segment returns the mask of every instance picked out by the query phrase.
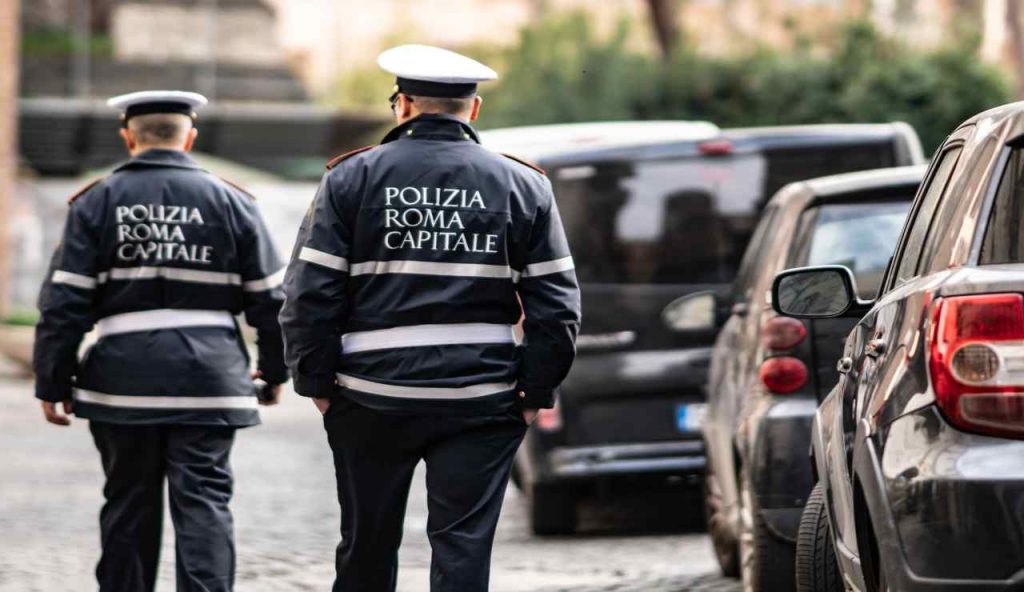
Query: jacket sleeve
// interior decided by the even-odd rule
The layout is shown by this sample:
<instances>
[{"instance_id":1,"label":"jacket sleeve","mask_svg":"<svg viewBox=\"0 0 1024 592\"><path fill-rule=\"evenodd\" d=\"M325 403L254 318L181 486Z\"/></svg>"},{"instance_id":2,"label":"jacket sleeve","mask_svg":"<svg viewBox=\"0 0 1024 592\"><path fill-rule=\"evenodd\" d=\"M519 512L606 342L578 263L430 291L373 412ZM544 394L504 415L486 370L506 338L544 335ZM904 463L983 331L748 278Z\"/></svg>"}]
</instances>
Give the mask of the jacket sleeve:
<instances>
[{"instance_id":1,"label":"jacket sleeve","mask_svg":"<svg viewBox=\"0 0 1024 592\"><path fill-rule=\"evenodd\" d=\"M242 204L238 217L239 236L238 249L242 280L244 314L247 324L256 329L258 356L257 366L263 380L270 384L280 384L288 381L288 371L284 362L283 339L278 317L284 301L282 283L285 267L276 250L265 222L254 201L242 195L237 202Z\"/></svg>"},{"instance_id":2,"label":"jacket sleeve","mask_svg":"<svg viewBox=\"0 0 1024 592\"><path fill-rule=\"evenodd\" d=\"M98 265L99 229L89 220L88 196L71 202L62 238L53 256L38 299L40 318L37 324L34 345L33 366L36 377L35 393L37 398L54 402L70 399L78 366L77 352L84 336L95 324L94 298L97 287L99 272Z\"/></svg>"},{"instance_id":3,"label":"jacket sleeve","mask_svg":"<svg viewBox=\"0 0 1024 592\"><path fill-rule=\"evenodd\" d=\"M547 195L535 219L529 240L526 262L517 285L524 312L523 328L524 342L519 369L517 390L522 393L519 403L524 408L551 408L554 402L554 390L566 376L575 358L575 342L580 324L581 310L579 289L571 255L557 207L551 194L550 183L545 179Z\"/></svg>"},{"instance_id":4,"label":"jacket sleeve","mask_svg":"<svg viewBox=\"0 0 1024 592\"><path fill-rule=\"evenodd\" d=\"M315 198L300 228L293 254L284 279L285 302L280 317L285 339L286 360L293 373L295 391L301 395L313 397L329 397L335 392L337 363L340 353L340 339L349 309L347 290L351 236L351 229L342 214L337 194L333 190L330 172L322 181Z\"/></svg>"}]
</instances>

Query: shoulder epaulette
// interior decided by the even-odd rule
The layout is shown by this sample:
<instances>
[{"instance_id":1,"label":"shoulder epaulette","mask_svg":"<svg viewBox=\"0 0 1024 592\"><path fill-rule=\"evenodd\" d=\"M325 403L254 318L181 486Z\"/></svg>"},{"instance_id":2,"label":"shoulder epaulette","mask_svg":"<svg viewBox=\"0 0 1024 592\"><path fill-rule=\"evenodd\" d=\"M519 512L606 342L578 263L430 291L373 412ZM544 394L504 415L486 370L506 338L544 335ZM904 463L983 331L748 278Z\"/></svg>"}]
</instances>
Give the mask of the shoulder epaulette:
<instances>
[{"instance_id":1,"label":"shoulder epaulette","mask_svg":"<svg viewBox=\"0 0 1024 592\"><path fill-rule=\"evenodd\" d=\"M333 158L327 163L326 168L327 170L331 170L343 161L355 155L376 147L376 145L369 145L339 155Z\"/></svg>"},{"instance_id":2,"label":"shoulder epaulette","mask_svg":"<svg viewBox=\"0 0 1024 592\"><path fill-rule=\"evenodd\" d=\"M546 176L546 171L535 164L531 162L513 155L506 153L500 153L504 156L508 158L526 166Z\"/></svg>"},{"instance_id":3,"label":"shoulder epaulette","mask_svg":"<svg viewBox=\"0 0 1024 592\"><path fill-rule=\"evenodd\" d=\"M233 188L237 190L244 195L255 201L256 197L247 190L235 183L227 179L221 177L217 177L223 182Z\"/></svg>"},{"instance_id":4,"label":"shoulder epaulette","mask_svg":"<svg viewBox=\"0 0 1024 592\"><path fill-rule=\"evenodd\" d=\"M68 200L68 204L71 204L87 192L101 181L104 179L102 177L93 180L89 182L76 191Z\"/></svg>"}]
</instances>

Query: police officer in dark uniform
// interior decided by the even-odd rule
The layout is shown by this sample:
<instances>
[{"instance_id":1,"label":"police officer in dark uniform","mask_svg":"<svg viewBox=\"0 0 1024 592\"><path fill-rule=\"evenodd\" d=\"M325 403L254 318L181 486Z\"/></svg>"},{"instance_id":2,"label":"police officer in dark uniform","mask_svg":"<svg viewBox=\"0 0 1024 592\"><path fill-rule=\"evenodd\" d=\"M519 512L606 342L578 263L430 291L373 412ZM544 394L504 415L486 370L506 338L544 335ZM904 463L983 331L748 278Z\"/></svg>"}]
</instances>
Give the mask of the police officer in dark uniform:
<instances>
[{"instance_id":1,"label":"police officer in dark uniform","mask_svg":"<svg viewBox=\"0 0 1024 592\"><path fill-rule=\"evenodd\" d=\"M113 98L107 103L122 111L122 135L132 159L72 198L63 237L41 291L35 349L36 392L48 422L67 426L67 412L88 420L106 475L101 523L102 556L96 571L101 591L133 592L154 590L161 540L165 481L176 534L177 588L180 592L225 592L233 589L235 558L230 500L233 486L229 457L236 429L260 423L256 402L276 403L280 384L288 378L278 317L283 298L283 268L252 196L201 169L188 153L196 136L194 111L207 102L200 94L171 91L146 91ZM258 335L258 374L265 383L258 391L235 317L242 313ZM98 340L80 361L76 356L84 335L95 327Z\"/></svg>"},{"instance_id":2,"label":"police officer in dark uniform","mask_svg":"<svg viewBox=\"0 0 1024 592\"><path fill-rule=\"evenodd\" d=\"M476 592L488 589L490 555L495 529L515 451L537 409L553 406L553 392L572 364L580 318L579 292L572 261L549 181L538 168L483 148L472 125L481 105L476 83L497 77L493 70L464 56L426 46L401 46L379 56L381 67L399 77L391 102L398 124L380 144L338 157L332 161L301 229L285 281L286 302L281 317L296 392L314 399L321 411L334 456L342 518L342 540L337 549L335 592L380 592L394 590L405 506L415 466L422 460L426 462L429 516L427 531L432 548L431 589L435 592ZM525 312L521 344L515 326Z\"/></svg>"}]
</instances>

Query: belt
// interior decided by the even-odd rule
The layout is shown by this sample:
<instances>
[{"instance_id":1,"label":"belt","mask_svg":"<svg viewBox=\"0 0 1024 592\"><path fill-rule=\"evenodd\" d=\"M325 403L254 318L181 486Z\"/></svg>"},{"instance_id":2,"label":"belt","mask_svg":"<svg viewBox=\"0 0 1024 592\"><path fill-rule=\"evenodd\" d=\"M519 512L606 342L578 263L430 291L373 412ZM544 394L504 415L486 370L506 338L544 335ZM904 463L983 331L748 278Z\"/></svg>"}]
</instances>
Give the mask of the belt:
<instances>
[{"instance_id":1,"label":"belt","mask_svg":"<svg viewBox=\"0 0 1024 592\"><path fill-rule=\"evenodd\" d=\"M221 310L157 309L153 310L125 313L109 316L99 320L97 324L97 331L100 338L116 334L167 329L175 329L189 327L218 327L236 329L234 317L229 312Z\"/></svg>"}]
</instances>

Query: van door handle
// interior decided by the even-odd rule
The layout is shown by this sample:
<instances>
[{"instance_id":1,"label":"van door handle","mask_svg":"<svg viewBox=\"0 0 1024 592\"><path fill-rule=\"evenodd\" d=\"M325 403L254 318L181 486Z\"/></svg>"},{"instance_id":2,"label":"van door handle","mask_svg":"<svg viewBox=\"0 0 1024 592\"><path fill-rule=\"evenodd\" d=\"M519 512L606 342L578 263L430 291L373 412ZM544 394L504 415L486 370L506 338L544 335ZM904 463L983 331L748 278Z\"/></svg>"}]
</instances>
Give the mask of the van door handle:
<instances>
[{"instance_id":1,"label":"van door handle","mask_svg":"<svg viewBox=\"0 0 1024 592\"><path fill-rule=\"evenodd\" d=\"M847 374L852 370L853 366L853 359L848 356L843 356L837 363L837 371L842 374Z\"/></svg>"},{"instance_id":2,"label":"van door handle","mask_svg":"<svg viewBox=\"0 0 1024 592\"><path fill-rule=\"evenodd\" d=\"M871 339L865 348L865 354L871 357L877 357L884 353L886 349L886 342L882 339Z\"/></svg>"}]
</instances>

